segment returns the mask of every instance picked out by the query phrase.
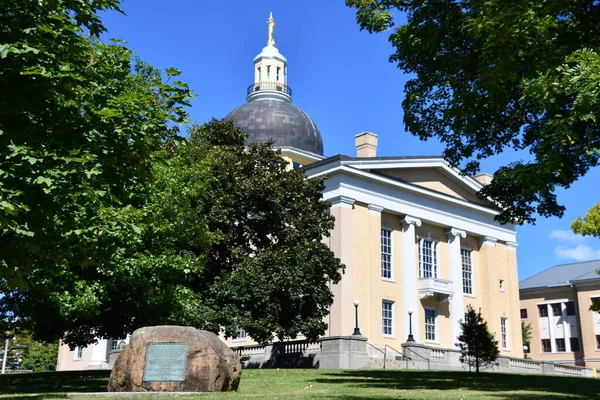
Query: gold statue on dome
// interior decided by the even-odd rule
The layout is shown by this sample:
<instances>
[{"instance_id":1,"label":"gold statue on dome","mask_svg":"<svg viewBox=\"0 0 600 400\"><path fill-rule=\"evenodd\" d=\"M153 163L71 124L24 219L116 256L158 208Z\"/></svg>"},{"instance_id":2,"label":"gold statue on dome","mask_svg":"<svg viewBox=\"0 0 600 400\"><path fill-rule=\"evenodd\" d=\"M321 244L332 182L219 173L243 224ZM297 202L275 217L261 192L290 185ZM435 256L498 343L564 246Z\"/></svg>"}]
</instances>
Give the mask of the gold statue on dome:
<instances>
[{"instance_id":1,"label":"gold statue on dome","mask_svg":"<svg viewBox=\"0 0 600 400\"><path fill-rule=\"evenodd\" d=\"M268 39L267 46L275 46L275 41L273 37L273 34L275 26L275 22L271 12L267 24L268 22Z\"/></svg>"}]
</instances>

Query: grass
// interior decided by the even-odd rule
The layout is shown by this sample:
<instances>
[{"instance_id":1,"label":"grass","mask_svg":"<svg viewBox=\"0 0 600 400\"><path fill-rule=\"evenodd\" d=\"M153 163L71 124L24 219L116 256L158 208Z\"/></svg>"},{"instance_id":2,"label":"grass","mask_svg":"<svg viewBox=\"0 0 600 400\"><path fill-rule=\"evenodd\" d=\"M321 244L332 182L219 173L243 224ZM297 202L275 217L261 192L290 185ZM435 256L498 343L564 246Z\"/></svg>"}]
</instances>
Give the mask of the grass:
<instances>
[{"instance_id":1,"label":"grass","mask_svg":"<svg viewBox=\"0 0 600 400\"><path fill-rule=\"evenodd\" d=\"M260 399L281 400L296 399L377 400L392 399L415 400L451 399L462 400L471 399L560 400L583 399L600 399L600 380L587 378L491 373L482 373L478 375L460 371L353 370L349 371L331 370L301 370L297 369L261 370L243 370L239 391L234 393L209 394L199 397L204 400ZM105 392L109 371L71 371L65 372L0 375L0 399L33 399L40 400L62 398L65 392ZM79 400L100 399L85 395L72 398ZM176 399L198 399L198 396L183 396Z\"/></svg>"}]
</instances>

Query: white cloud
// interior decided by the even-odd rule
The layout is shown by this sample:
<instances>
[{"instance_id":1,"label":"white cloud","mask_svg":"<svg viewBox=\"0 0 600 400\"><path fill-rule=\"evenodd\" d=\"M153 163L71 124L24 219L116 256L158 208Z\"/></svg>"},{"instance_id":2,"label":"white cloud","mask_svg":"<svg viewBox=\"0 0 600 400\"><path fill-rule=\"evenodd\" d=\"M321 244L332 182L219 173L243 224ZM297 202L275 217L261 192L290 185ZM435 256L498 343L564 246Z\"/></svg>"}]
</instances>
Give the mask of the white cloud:
<instances>
[{"instance_id":1,"label":"white cloud","mask_svg":"<svg viewBox=\"0 0 600 400\"><path fill-rule=\"evenodd\" d=\"M580 235L576 235L576 234L569 230L553 230L549 233L551 238L572 243L582 243L585 239L584 237Z\"/></svg>"},{"instance_id":2,"label":"white cloud","mask_svg":"<svg viewBox=\"0 0 600 400\"><path fill-rule=\"evenodd\" d=\"M587 261L596 259L600 259L600 250L593 249L592 247L582 244L580 244L575 247L561 246L555 248L554 253L558 258L569 260L582 261Z\"/></svg>"}]
</instances>

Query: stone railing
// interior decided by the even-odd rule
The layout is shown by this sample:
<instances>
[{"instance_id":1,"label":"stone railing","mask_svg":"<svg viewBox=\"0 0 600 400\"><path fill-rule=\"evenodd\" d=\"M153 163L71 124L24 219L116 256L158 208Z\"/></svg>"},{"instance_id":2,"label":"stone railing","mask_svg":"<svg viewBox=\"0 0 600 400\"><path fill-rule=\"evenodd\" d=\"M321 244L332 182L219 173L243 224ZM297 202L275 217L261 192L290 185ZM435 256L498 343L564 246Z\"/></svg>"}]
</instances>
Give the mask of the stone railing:
<instances>
[{"instance_id":1,"label":"stone railing","mask_svg":"<svg viewBox=\"0 0 600 400\"><path fill-rule=\"evenodd\" d=\"M325 337L315 342L297 341L269 343L265 346L252 345L232 347L233 351L239 356L244 368L276 368L281 367L350 369L363 367L371 359L368 355L366 338L359 336Z\"/></svg>"},{"instance_id":2,"label":"stone railing","mask_svg":"<svg viewBox=\"0 0 600 400\"><path fill-rule=\"evenodd\" d=\"M437 294L448 296L452 296L454 292L453 291L453 281L447 280L431 277L427 277L425 278L419 278L418 282L420 298L424 298L433 296Z\"/></svg>"}]
</instances>

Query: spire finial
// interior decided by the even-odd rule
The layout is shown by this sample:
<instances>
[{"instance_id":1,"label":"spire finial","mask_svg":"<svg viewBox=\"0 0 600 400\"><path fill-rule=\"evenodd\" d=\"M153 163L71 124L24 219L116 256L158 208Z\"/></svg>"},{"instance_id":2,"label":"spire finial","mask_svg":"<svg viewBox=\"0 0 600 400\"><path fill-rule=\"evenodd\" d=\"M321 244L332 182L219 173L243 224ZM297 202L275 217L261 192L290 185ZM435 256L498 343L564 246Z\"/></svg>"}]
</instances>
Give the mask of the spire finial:
<instances>
[{"instance_id":1,"label":"spire finial","mask_svg":"<svg viewBox=\"0 0 600 400\"><path fill-rule=\"evenodd\" d=\"M273 37L273 34L275 26L275 22L271 11L268 21L267 20L268 26L268 39L267 46L275 46L275 41Z\"/></svg>"}]
</instances>

